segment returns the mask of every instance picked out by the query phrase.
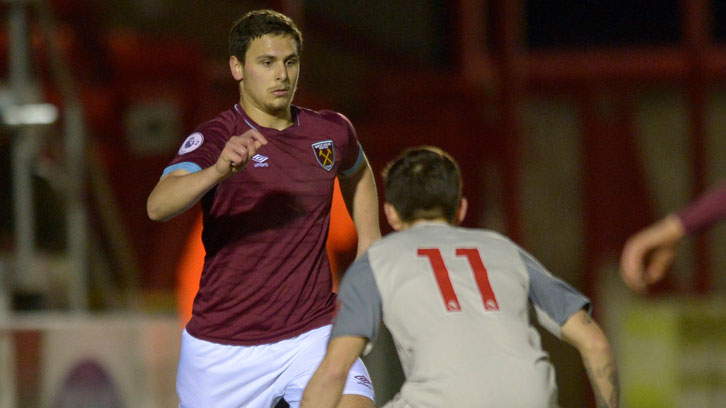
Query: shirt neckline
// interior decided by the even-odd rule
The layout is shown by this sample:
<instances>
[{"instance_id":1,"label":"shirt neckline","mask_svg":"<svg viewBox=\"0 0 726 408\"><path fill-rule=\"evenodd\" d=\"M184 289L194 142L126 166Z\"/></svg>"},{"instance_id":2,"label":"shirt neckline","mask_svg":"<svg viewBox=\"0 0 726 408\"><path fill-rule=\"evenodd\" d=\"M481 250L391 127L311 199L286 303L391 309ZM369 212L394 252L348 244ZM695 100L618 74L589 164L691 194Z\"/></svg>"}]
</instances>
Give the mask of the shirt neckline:
<instances>
[{"instance_id":1,"label":"shirt neckline","mask_svg":"<svg viewBox=\"0 0 726 408\"><path fill-rule=\"evenodd\" d=\"M420 227L440 226L447 227L452 227L453 225L449 223L444 221L428 220L423 220L419 221L414 225L409 228L410 229L414 229Z\"/></svg>"},{"instance_id":2,"label":"shirt neckline","mask_svg":"<svg viewBox=\"0 0 726 408\"><path fill-rule=\"evenodd\" d=\"M234 110L239 114L240 114L244 122L250 127L259 131L263 131L280 134L289 132L299 127L300 125L300 110L297 106L293 105L290 107L293 118L293 123L285 129L280 130L273 128L263 126L254 121L244 110L237 102L234 106Z\"/></svg>"}]
</instances>

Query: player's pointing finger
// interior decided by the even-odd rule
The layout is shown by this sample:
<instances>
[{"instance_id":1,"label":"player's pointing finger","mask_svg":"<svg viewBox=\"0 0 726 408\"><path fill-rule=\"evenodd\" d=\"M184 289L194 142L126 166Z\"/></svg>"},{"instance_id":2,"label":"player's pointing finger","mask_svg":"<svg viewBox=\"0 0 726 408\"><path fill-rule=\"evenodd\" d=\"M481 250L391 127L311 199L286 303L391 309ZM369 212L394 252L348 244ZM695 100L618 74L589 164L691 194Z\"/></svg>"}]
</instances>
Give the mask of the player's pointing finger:
<instances>
[{"instance_id":1,"label":"player's pointing finger","mask_svg":"<svg viewBox=\"0 0 726 408\"><path fill-rule=\"evenodd\" d=\"M260 132L256 129L250 129L241 135L240 134L240 138L246 142L251 141L256 145L264 145L268 143L266 137Z\"/></svg>"}]
</instances>

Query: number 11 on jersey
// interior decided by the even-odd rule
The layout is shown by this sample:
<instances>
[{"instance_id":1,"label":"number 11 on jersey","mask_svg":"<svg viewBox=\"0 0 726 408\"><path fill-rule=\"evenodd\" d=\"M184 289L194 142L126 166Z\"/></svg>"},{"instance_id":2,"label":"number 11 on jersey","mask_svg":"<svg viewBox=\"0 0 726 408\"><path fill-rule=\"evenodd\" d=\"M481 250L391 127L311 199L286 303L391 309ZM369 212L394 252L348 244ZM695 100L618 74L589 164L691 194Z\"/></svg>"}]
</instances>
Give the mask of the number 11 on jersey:
<instances>
[{"instance_id":1,"label":"number 11 on jersey","mask_svg":"<svg viewBox=\"0 0 726 408\"><path fill-rule=\"evenodd\" d=\"M450 279L449 272L444 262L441 252L438 248L419 248L417 254L420 256L427 257L432 268L447 311L450 312L456 312L461 311L461 306ZM486 311L494 311L499 310L498 302L489 282L487 271L477 248L457 248L455 254L460 257L466 257L473 273L476 282Z\"/></svg>"}]
</instances>

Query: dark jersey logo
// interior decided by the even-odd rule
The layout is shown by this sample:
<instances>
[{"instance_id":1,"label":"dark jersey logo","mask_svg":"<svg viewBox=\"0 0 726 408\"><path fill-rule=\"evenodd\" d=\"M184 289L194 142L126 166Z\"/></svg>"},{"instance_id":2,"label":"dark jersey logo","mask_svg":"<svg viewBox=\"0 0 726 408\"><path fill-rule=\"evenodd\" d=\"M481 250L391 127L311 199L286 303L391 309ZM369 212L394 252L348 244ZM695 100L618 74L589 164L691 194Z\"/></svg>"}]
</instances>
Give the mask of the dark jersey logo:
<instances>
[{"instance_id":1,"label":"dark jersey logo","mask_svg":"<svg viewBox=\"0 0 726 408\"><path fill-rule=\"evenodd\" d=\"M362 375L356 375L358 376L354 376L354 377L359 385L362 385L370 389L372 389L372 385L369 379L366 377Z\"/></svg>"},{"instance_id":2,"label":"dark jersey logo","mask_svg":"<svg viewBox=\"0 0 726 408\"><path fill-rule=\"evenodd\" d=\"M312 146L315 157L318 162L325 170L330 171L334 165L335 159L334 155L333 142L332 140L313 143Z\"/></svg>"}]
</instances>

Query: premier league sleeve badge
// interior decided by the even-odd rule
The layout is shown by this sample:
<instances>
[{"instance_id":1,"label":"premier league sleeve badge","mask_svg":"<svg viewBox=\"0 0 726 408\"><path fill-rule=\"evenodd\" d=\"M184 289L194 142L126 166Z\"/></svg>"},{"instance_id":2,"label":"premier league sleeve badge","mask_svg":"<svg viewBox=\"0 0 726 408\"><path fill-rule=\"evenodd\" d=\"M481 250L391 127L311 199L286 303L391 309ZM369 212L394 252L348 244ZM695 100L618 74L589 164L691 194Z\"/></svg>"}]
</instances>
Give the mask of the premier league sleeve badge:
<instances>
[{"instance_id":1,"label":"premier league sleeve badge","mask_svg":"<svg viewBox=\"0 0 726 408\"><path fill-rule=\"evenodd\" d=\"M203 134L199 132L195 132L187 137L178 151L178 155L182 155L191 152L195 150L200 146L201 146L204 140Z\"/></svg>"}]
</instances>

